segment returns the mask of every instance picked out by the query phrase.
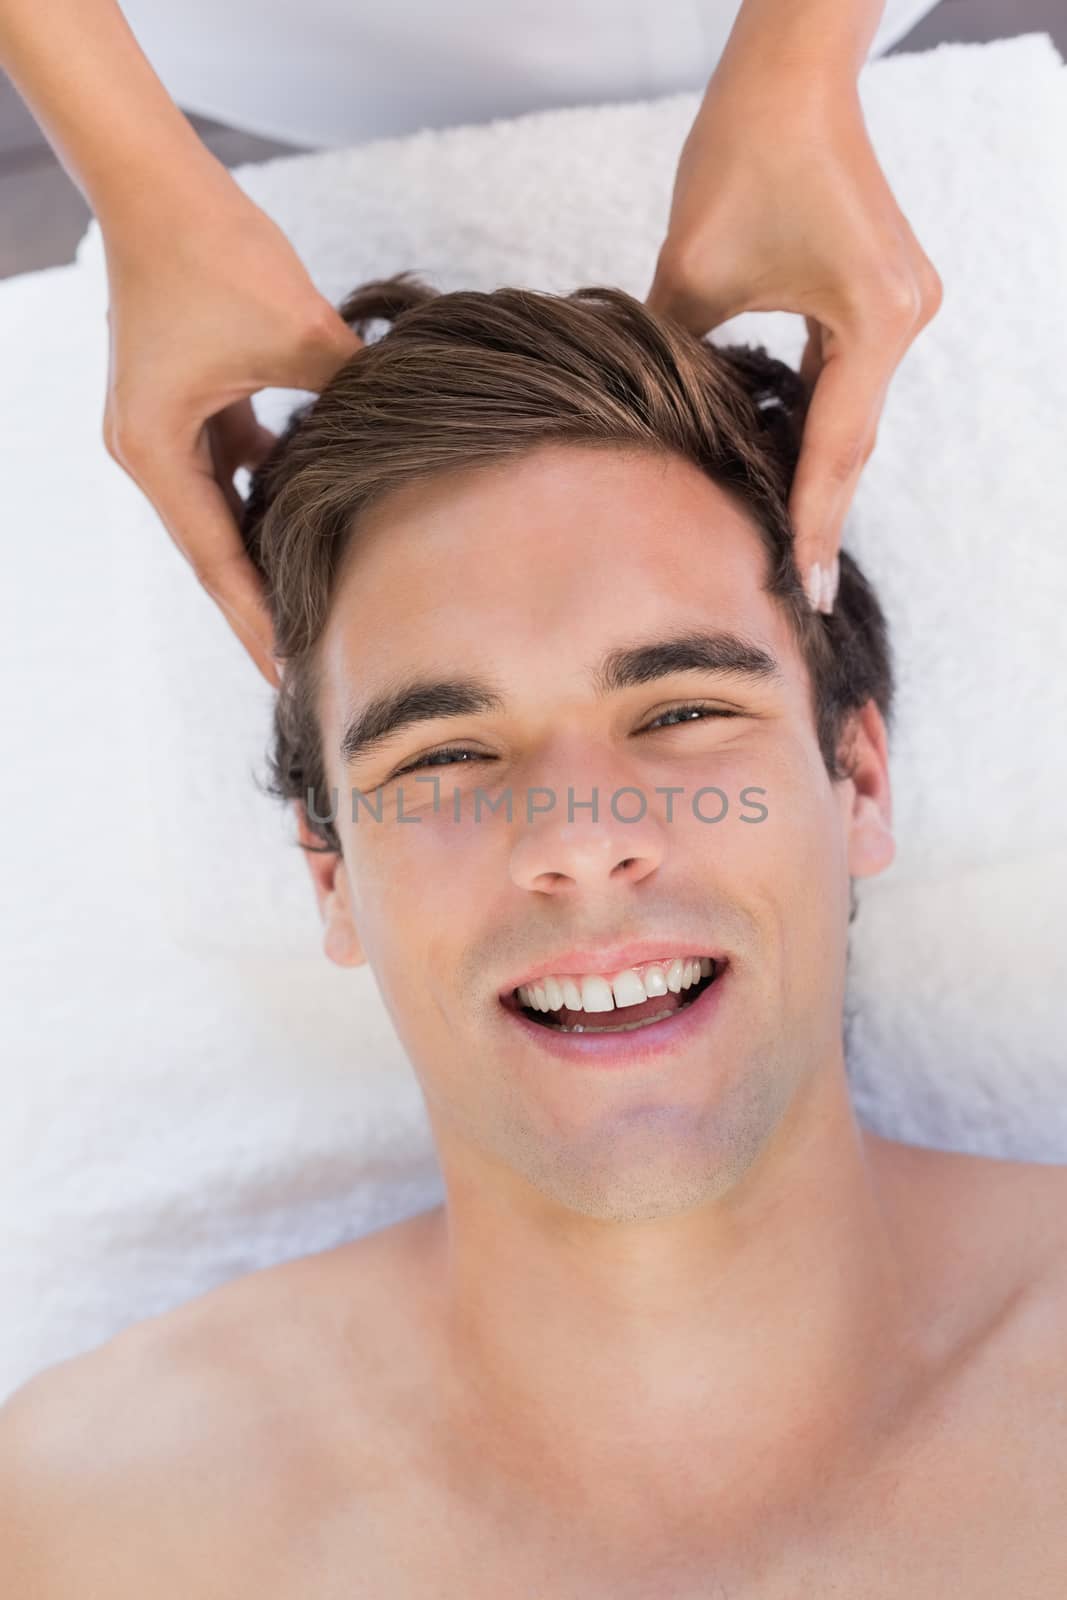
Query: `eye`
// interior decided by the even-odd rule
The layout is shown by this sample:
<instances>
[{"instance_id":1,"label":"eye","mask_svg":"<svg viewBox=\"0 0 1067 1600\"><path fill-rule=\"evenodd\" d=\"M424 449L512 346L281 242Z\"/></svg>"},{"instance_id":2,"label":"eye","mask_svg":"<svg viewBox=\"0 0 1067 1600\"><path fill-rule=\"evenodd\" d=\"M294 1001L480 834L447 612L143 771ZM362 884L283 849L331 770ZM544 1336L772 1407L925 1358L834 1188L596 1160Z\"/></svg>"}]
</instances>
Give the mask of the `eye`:
<instances>
[{"instance_id":1,"label":"eye","mask_svg":"<svg viewBox=\"0 0 1067 1600\"><path fill-rule=\"evenodd\" d=\"M647 731L667 717L683 717L685 721L703 720L707 717L736 717L742 715L740 712L700 702L693 702L673 707L660 714L649 723L643 731ZM690 714L695 712L702 713L700 717L694 718Z\"/></svg>"},{"instance_id":2,"label":"eye","mask_svg":"<svg viewBox=\"0 0 1067 1600\"><path fill-rule=\"evenodd\" d=\"M438 764L440 758L454 755L459 756L470 756L476 759L494 759L484 757L481 752L468 750L458 747L442 747L423 756L392 773L392 779L420 768Z\"/></svg>"},{"instance_id":3,"label":"eye","mask_svg":"<svg viewBox=\"0 0 1067 1600\"><path fill-rule=\"evenodd\" d=\"M668 717L679 717L687 721L703 721L710 717L737 717L743 713L695 701L670 708L657 716L639 732L648 731ZM446 746L430 752L394 772L386 782L423 767L455 764L445 759L452 756L467 757L476 760L496 759L481 752L460 747ZM694 718L693 713L701 714Z\"/></svg>"}]
</instances>

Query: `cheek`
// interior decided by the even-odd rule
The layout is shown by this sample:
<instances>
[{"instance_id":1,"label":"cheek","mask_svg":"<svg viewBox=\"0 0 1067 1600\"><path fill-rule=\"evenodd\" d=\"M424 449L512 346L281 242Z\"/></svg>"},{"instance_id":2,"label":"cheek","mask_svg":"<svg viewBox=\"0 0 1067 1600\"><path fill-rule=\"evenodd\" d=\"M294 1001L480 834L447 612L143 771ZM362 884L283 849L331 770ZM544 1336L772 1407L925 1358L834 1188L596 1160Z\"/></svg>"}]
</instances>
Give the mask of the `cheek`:
<instances>
[{"instance_id":1,"label":"cheek","mask_svg":"<svg viewBox=\"0 0 1067 1600\"><path fill-rule=\"evenodd\" d=\"M733 870L734 863L753 879L803 882L824 869L824 845L832 836L837 815L825 768L814 769L804 746L760 750L753 746L731 753L715 763L714 773L702 781L718 785L729 798L729 812L724 820L710 827L698 822L691 825L710 840L721 844L723 864ZM711 794L701 801L701 812L713 817L723 803Z\"/></svg>"},{"instance_id":2,"label":"cheek","mask_svg":"<svg viewBox=\"0 0 1067 1600\"><path fill-rule=\"evenodd\" d=\"M790 965L822 960L836 928L837 906L844 871L847 898L847 870L844 863L840 810L834 790L816 750L813 763L806 746L801 745L754 760L743 759L715 776L732 801L728 819L714 827L690 826L689 837L697 850L709 849L710 867L739 906L748 907L764 928L764 935Z\"/></svg>"},{"instance_id":3,"label":"cheek","mask_svg":"<svg viewBox=\"0 0 1067 1600\"><path fill-rule=\"evenodd\" d=\"M440 803L435 812L432 789L423 785L399 803L393 792L383 797L381 816L367 814L345 831L345 850L352 853L353 914L363 946L390 1009L398 998L408 1015L433 1015L465 952L476 939L487 906L493 903L488 879L496 859L492 847L494 831L491 817L476 823L469 818L470 802L464 806L459 823L453 820L451 797L442 784Z\"/></svg>"},{"instance_id":4,"label":"cheek","mask_svg":"<svg viewBox=\"0 0 1067 1600\"><path fill-rule=\"evenodd\" d=\"M457 887L469 883L471 873L489 857L494 832L499 834L499 821L484 807L476 820L471 796L442 781L436 791L432 784L412 784L410 778L381 797L380 812L363 814L352 828L361 878L374 888L376 899L390 903L393 915L402 916L412 902L429 906L442 901L459 913L463 902L457 902Z\"/></svg>"},{"instance_id":5,"label":"cheek","mask_svg":"<svg viewBox=\"0 0 1067 1600\"><path fill-rule=\"evenodd\" d=\"M775 875L783 963L788 987L798 995L809 997L840 981L846 953L848 874L840 810L834 786L821 763L816 771L800 769L783 788L775 829L767 834L768 863Z\"/></svg>"}]
</instances>

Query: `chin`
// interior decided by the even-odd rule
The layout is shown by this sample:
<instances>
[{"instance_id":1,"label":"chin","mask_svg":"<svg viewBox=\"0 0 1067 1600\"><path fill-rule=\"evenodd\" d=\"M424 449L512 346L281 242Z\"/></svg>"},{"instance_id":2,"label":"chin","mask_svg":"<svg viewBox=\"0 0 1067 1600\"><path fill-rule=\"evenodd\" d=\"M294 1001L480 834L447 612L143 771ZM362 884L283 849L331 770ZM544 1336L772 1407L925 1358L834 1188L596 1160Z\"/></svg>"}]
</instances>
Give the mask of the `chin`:
<instances>
[{"instance_id":1,"label":"chin","mask_svg":"<svg viewBox=\"0 0 1067 1600\"><path fill-rule=\"evenodd\" d=\"M569 1210L602 1221L641 1221L681 1215L716 1203L742 1182L773 1137L789 1107L789 1087L769 1062L759 1070L749 1070L736 1090L717 1097L713 1104L646 1103L613 1110L579 1132L546 1139L542 1128L526 1142L521 1154L513 1149L508 1159L535 1187Z\"/></svg>"},{"instance_id":2,"label":"chin","mask_svg":"<svg viewBox=\"0 0 1067 1600\"><path fill-rule=\"evenodd\" d=\"M541 1151L539 1157L524 1163L526 1177L537 1188L567 1210L604 1222L644 1221L679 1215L711 1204L731 1187L736 1177L736 1166L717 1145L717 1141L693 1126L688 1111L658 1105L633 1112L609 1131L570 1146Z\"/></svg>"}]
</instances>

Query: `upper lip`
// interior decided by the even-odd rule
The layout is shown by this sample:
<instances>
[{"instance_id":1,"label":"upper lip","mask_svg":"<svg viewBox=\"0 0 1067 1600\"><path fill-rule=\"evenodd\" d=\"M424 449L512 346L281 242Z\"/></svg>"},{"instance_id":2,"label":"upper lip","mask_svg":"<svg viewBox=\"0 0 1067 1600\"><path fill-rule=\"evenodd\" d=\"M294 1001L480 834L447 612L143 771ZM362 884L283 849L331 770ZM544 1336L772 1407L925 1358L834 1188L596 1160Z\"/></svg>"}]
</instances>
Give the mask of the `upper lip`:
<instances>
[{"instance_id":1,"label":"upper lip","mask_svg":"<svg viewBox=\"0 0 1067 1600\"><path fill-rule=\"evenodd\" d=\"M624 945L576 948L563 951L525 970L522 974L510 979L500 991L500 998L506 998L519 987L549 976L613 975L630 967L649 962L688 956L708 956L720 961L726 960L726 953L711 947L700 937L690 940L676 937L671 939L645 940Z\"/></svg>"}]
</instances>

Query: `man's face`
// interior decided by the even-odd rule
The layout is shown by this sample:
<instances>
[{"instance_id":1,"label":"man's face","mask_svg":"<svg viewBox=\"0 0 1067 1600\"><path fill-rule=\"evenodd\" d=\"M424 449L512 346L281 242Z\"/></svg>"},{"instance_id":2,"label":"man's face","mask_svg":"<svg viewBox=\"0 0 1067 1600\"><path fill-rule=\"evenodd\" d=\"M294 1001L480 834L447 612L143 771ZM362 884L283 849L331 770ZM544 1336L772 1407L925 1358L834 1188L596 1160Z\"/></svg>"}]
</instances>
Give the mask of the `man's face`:
<instances>
[{"instance_id":1,"label":"man's face","mask_svg":"<svg viewBox=\"0 0 1067 1600\"><path fill-rule=\"evenodd\" d=\"M806 670L783 615L761 587L765 555L750 519L725 492L681 458L553 445L501 466L454 474L390 495L359 530L343 569L323 644L320 710L329 786L337 785L343 857L311 857L337 960L367 959L423 1089L445 1175L492 1169L498 1183L524 1179L563 1206L606 1219L671 1214L717 1197L743 1176L816 1074L840 1068L850 876L878 872L892 859L884 730L873 704L854 723L856 779L833 785L818 750ZM572 949L651 938L683 953L725 952L729 962L684 1030L667 1023L612 1037L636 1041L673 1026L678 1044L621 1064L550 1049L545 1029L523 1023L499 999L505 987ZM734 635L778 665L763 677L689 669L601 692L592 675L610 652L709 631ZM411 679L487 678L501 697L497 708L418 721L343 761L340 741L354 714ZM695 702L733 716L668 713ZM352 789L366 796L353 821ZM623 1010L588 1024L627 1020Z\"/></svg>"}]
</instances>

